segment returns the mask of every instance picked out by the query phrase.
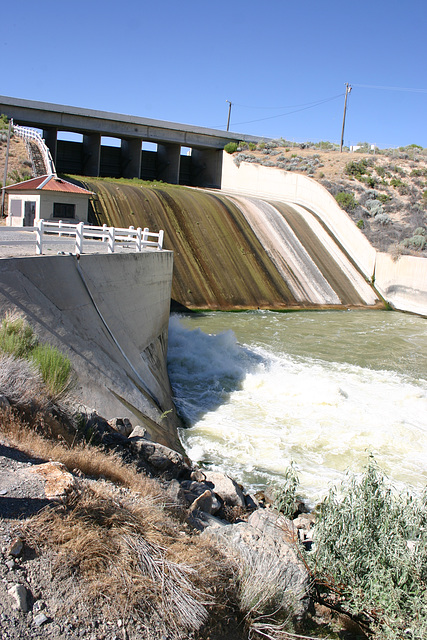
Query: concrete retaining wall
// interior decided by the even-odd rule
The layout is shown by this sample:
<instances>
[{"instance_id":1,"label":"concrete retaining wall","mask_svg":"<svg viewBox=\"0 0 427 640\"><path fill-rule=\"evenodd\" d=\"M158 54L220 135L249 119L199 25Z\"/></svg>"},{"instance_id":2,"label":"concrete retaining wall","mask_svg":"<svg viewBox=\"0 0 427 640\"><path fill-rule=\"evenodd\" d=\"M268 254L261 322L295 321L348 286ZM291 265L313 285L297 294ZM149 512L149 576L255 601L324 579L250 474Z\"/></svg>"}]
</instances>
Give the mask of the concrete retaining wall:
<instances>
[{"instance_id":1,"label":"concrete retaining wall","mask_svg":"<svg viewBox=\"0 0 427 640\"><path fill-rule=\"evenodd\" d=\"M16 310L24 314L42 340L53 344L69 356L78 375L78 386L74 393L83 404L95 409L104 417L129 416L134 424L144 424L156 440L176 449L181 450L176 430L177 420L174 412L162 418L162 413L172 408L171 393L166 367L167 338L173 261L173 254L169 251L149 251L141 253L110 255L82 255L78 261L75 256L46 256L17 258L0 260L0 311L2 315L8 310Z\"/></svg>"},{"instance_id":2,"label":"concrete retaining wall","mask_svg":"<svg viewBox=\"0 0 427 640\"><path fill-rule=\"evenodd\" d=\"M388 254L377 253L367 239L324 187L314 180L303 175L253 163L241 163L239 167L235 164L232 156L224 152L223 157L222 190L231 193L249 194L260 198L298 204L308 209L316 215L341 245L368 280L375 279L375 286L379 292L395 309L427 315L427 260L423 258L403 256L395 263Z\"/></svg>"},{"instance_id":3,"label":"concrete retaining wall","mask_svg":"<svg viewBox=\"0 0 427 640\"><path fill-rule=\"evenodd\" d=\"M395 260L387 253L377 253L375 276L375 286L384 299L388 301L393 308L427 316L427 259L411 256L400 256L399 260Z\"/></svg>"}]
</instances>

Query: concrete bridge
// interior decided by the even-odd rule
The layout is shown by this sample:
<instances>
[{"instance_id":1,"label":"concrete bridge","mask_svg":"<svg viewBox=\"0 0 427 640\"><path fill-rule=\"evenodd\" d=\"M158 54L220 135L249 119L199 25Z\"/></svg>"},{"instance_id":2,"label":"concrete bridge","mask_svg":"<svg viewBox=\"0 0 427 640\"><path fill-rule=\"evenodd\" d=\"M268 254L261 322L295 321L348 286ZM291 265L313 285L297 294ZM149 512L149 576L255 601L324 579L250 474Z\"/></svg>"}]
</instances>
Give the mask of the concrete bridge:
<instances>
[{"instance_id":1,"label":"concrete bridge","mask_svg":"<svg viewBox=\"0 0 427 640\"><path fill-rule=\"evenodd\" d=\"M229 141L257 142L259 138L253 136L158 120L36 101L0 96L0 113L4 113L18 124L40 129L59 173L74 173L79 175L155 179L174 184L221 187L222 150ZM71 142L57 139L58 132L70 132L82 134L82 142ZM122 142L119 147L101 145L101 136L118 138ZM157 143L157 152L142 150L142 142ZM191 149L191 155L181 155L182 147Z\"/></svg>"}]
</instances>

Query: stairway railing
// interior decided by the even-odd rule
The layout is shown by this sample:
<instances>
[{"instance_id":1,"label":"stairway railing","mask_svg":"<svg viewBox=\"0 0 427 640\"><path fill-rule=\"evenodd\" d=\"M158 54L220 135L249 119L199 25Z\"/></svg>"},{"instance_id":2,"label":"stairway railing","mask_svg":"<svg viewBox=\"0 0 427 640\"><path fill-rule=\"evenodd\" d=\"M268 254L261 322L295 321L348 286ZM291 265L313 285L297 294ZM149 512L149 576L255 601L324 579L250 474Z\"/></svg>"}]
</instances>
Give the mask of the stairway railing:
<instances>
[{"instance_id":1,"label":"stairway railing","mask_svg":"<svg viewBox=\"0 0 427 640\"><path fill-rule=\"evenodd\" d=\"M31 157L32 157L32 153L28 143L32 142L36 144L41 154L46 170L46 174L51 175L56 174L56 170L50 151L41 135L36 131L30 128L14 124L13 129L14 134L24 139L27 144Z\"/></svg>"}]
</instances>

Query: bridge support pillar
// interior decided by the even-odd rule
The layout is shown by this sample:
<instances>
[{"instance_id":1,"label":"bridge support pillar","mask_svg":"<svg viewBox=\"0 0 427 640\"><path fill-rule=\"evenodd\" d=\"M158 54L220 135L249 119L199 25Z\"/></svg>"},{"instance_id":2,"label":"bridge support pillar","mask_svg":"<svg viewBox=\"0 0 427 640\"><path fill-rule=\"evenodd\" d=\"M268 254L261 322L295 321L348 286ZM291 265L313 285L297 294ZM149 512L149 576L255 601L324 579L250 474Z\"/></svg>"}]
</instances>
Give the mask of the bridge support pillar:
<instances>
[{"instance_id":1,"label":"bridge support pillar","mask_svg":"<svg viewBox=\"0 0 427 640\"><path fill-rule=\"evenodd\" d=\"M191 156L192 158L192 182L193 186L213 187L217 188L221 188L222 162L222 150L212 149L194 149L193 147Z\"/></svg>"},{"instance_id":2,"label":"bridge support pillar","mask_svg":"<svg viewBox=\"0 0 427 640\"><path fill-rule=\"evenodd\" d=\"M141 174L142 143L141 139L133 139L122 139L121 142L122 166L122 176L126 178L140 178Z\"/></svg>"},{"instance_id":3,"label":"bridge support pillar","mask_svg":"<svg viewBox=\"0 0 427 640\"><path fill-rule=\"evenodd\" d=\"M100 175L100 166L101 144L101 136L97 132L92 134L83 136L83 175L92 176L96 177Z\"/></svg>"},{"instance_id":4,"label":"bridge support pillar","mask_svg":"<svg viewBox=\"0 0 427 640\"><path fill-rule=\"evenodd\" d=\"M157 151L157 168L158 166L157 178L171 184L179 184L180 162L180 153L181 149L180 145L174 144L158 144Z\"/></svg>"},{"instance_id":5,"label":"bridge support pillar","mask_svg":"<svg viewBox=\"0 0 427 640\"><path fill-rule=\"evenodd\" d=\"M43 137L52 157L52 159L56 167L57 157L57 129L55 128L43 129Z\"/></svg>"}]
</instances>

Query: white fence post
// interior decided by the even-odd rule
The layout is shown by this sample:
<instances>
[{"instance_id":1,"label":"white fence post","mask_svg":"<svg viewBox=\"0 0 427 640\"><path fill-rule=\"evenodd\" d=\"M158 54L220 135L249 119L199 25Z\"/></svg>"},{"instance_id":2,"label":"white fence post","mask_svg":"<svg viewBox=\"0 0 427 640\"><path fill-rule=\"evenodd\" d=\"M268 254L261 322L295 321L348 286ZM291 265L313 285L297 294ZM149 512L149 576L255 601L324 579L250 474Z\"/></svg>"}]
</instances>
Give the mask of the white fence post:
<instances>
[{"instance_id":1,"label":"white fence post","mask_svg":"<svg viewBox=\"0 0 427 640\"><path fill-rule=\"evenodd\" d=\"M59 237L62 237L62 234L61 229L63 224L62 220L59 220Z\"/></svg>"},{"instance_id":2,"label":"white fence post","mask_svg":"<svg viewBox=\"0 0 427 640\"><path fill-rule=\"evenodd\" d=\"M137 252L141 252L142 248L142 231L141 227L138 227L137 231L136 246L136 250Z\"/></svg>"},{"instance_id":3,"label":"white fence post","mask_svg":"<svg viewBox=\"0 0 427 640\"><path fill-rule=\"evenodd\" d=\"M110 227L109 229L108 244L108 253L114 253L115 233L115 229L114 227Z\"/></svg>"},{"instance_id":4,"label":"white fence post","mask_svg":"<svg viewBox=\"0 0 427 640\"><path fill-rule=\"evenodd\" d=\"M102 227L103 231L103 239L102 237L103 242L108 242L108 229L107 224L104 223Z\"/></svg>"},{"instance_id":5,"label":"white fence post","mask_svg":"<svg viewBox=\"0 0 427 640\"><path fill-rule=\"evenodd\" d=\"M75 253L79 255L83 253L83 238L84 224L85 223L81 222L77 224L76 229L76 238Z\"/></svg>"},{"instance_id":6,"label":"white fence post","mask_svg":"<svg viewBox=\"0 0 427 640\"><path fill-rule=\"evenodd\" d=\"M38 255L42 255L42 248L43 226L43 219L34 222L34 226L36 227L36 254Z\"/></svg>"},{"instance_id":7,"label":"white fence post","mask_svg":"<svg viewBox=\"0 0 427 640\"><path fill-rule=\"evenodd\" d=\"M147 243L148 239L149 228L144 228L143 233L142 242L145 247L145 243Z\"/></svg>"},{"instance_id":8,"label":"white fence post","mask_svg":"<svg viewBox=\"0 0 427 640\"><path fill-rule=\"evenodd\" d=\"M159 231L158 246L158 250L162 250L163 246L164 235L164 231L162 230Z\"/></svg>"}]
</instances>

